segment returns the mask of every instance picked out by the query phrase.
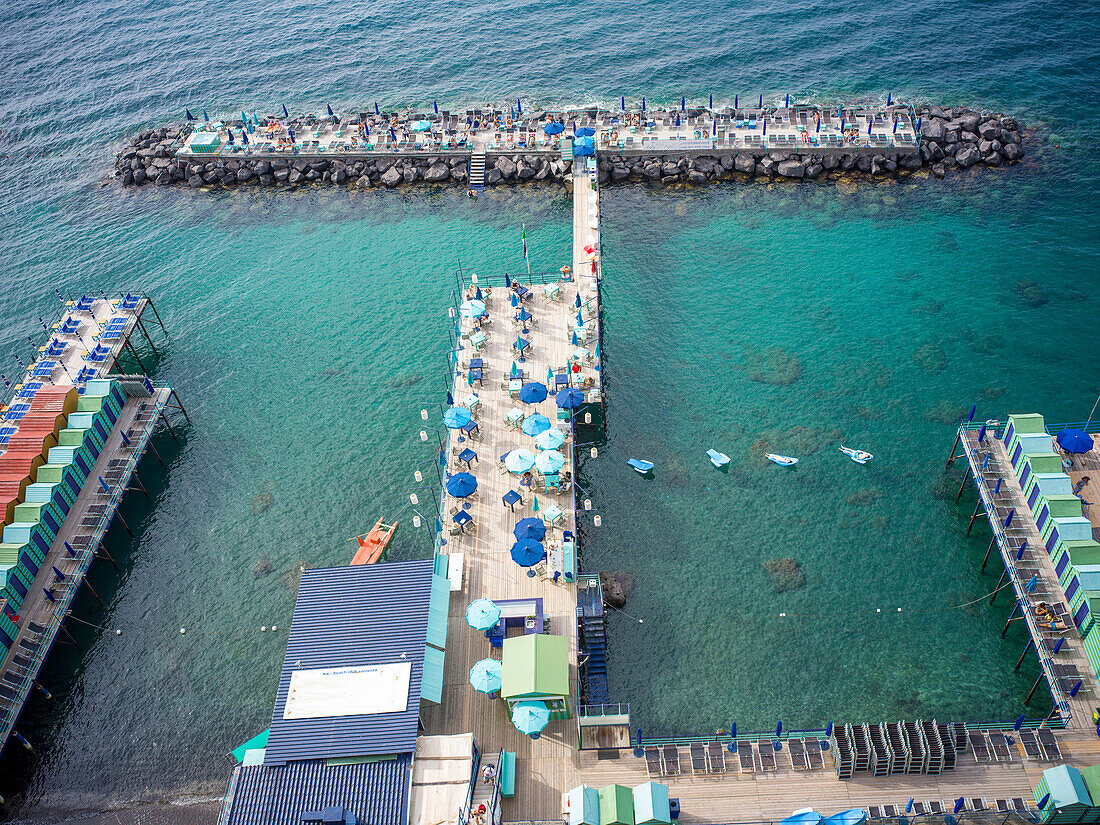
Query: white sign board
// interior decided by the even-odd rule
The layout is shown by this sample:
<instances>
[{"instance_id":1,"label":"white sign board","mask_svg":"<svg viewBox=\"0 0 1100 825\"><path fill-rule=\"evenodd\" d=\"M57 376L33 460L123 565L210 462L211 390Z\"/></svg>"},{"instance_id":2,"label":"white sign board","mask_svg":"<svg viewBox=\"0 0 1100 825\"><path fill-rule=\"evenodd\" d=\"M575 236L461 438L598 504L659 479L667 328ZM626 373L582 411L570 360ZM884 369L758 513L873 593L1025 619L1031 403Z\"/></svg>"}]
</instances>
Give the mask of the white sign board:
<instances>
[{"instance_id":1,"label":"white sign board","mask_svg":"<svg viewBox=\"0 0 1100 825\"><path fill-rule=\"evenodd\" d=\"M292 673L283 715L283 719L299 719L376 714L405 711L408 705L411 663L404 662L377 666L328 669L299 670Z\"/></svg>"}]
</instances>

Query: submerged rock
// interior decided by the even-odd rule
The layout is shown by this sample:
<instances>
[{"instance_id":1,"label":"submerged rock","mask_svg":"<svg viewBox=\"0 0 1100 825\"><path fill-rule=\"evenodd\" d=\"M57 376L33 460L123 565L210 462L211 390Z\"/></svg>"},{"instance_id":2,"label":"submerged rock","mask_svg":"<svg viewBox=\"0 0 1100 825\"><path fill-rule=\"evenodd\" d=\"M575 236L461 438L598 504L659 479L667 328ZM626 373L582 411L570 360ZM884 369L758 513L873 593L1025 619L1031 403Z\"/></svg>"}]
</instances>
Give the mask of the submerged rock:
<instances>
[{"instance_id":1,"label":"submerged rock","mask_svg":"<svg viewBox=\"0 0 1100 825\"><path fill-rule=\"evenodd\" d=\"M253 577L257 580L271 574L274 570L273 564L265 557L261 557L252 568Z\"/></svg>"},{"instance_id":2,"label":"submerged rock","mask_svg":"<svg viewBox=\"0 0 1100 825\"><path fill-rule=\"evenodd\" d=\"M961 422L967 416L968 406L945 400L928 407L921 416L926 420L949 425Z\"/></svg>"},{"instance_id":3,"label":"submerged rock","mask_svg":"<svg viewBox=\"0 0 1100 825\"><path fill-rule=\"evenodd\" d=\"M777 593L801 588L806 585L806 580L798 562L790 558L769 559L761 564L775 587Z\"/></svg>"},{"instance_id":4,"label":"submerged rock","mask_svg":"<svg viewBox=\"0 0 1100 825\"><path fill-rule=\"evenodd\" d=\"M745 353L745 366L750 380L775 386L784 386L792 384L802 376L802 366L798 357L779 347L772 347L762 352L751 350Z\"/></svg>"},{"instance_id":5,"label":"submerged rock","mask_svg":"<svg viewBox=\"0 0 1100 825\"><path fill-rule=\"evenodd\" d=\"M929 342L918 348L913 354L912 360L922 371L931 376L940 374L945 368L947 364L946 354L942 346L937 342Z\"/></svg>"},{"instance_id":6,"label":"submerged rock","mask_svg":"<svg viewBox=\"0 0 1100 825\"><path fill-rule=\"evenodd\" d=\"M863 506L871 504L879 498L882 494L881 488L873 487L863 487L849 494L845 500L847 504L854 506Z\"/></svg>"},{"instance_id":7,"label":"submerged rock","mask_svg":"<svg viewBox=\"0 0 1100 825\"><path fill-rule=\"evenodd\" d=\"M1037 308L1049 303L1049 297L1039 282L1028 279L1024 279L1016 282L1013 286L1013 291L1021 301L1031 308Z\"/></svg>"},{"instance_id":8,"label":"submerged rock","mask_svg":"<svg viewBox=\"0 0 1100 825\"><path fill-rule=\"evenodd\" d=\"M250 515L255 516L261 514L267 511L273 502L273 495L269 493L262 493L255 496L252 500L250 507Z\"/></svg>"},{"instance_id":9,"label":"submerged rock","mask_svg":"<svg viewBox=\"0 0 1100 825\"><path fill-rule=\"evenodd\" d=\"M771 429L760 432L750 446L750 451L760 457L765 452L776 452L798 456L812 454L840 439L842 434L840 430L835 428L818 428L795 425L787 429Z\"/></svg>"}]
</instances>

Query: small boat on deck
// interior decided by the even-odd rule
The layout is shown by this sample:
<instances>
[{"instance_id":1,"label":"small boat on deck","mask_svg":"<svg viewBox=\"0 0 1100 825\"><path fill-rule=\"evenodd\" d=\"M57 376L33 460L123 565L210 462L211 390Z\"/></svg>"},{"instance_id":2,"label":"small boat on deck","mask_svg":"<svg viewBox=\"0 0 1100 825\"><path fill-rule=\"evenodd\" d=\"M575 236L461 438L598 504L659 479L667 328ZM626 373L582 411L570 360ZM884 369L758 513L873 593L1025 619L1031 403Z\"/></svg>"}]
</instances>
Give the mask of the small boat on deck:
<instances>
[{"instance_id":1,"label":"small boat on deck","mask_svg":"<svg viewBox=\"0 0 1100 825\"><path fill-rule=\"evenodd\" d=\"M707 457L716 468L721 468L729 464L730 460L728 456L723 453L711 449L706 450Z\"/></svg>"},{"instance_id":2,"label":"small boat on deck","mask_svg":"<svg viewBox=\"0 0 1100 825\"><path fill-rule=\"evenodd\" d=\"M792 466L798 463L799 459L794 457L785 456L777 454L765 453L765 457L769 460L781 466Z\"/></svg>"},{"instance_id":3,"label":"small boat on deck","mask_svg":"<svg viewBox=\"0 0 1100 825\"><path fill-rule=\"evenodd\" d=\"M839 450L857 464L866 464L869 460L873 459L873 455L865 451L841 446Z\"/></svg>"},{"instance_id":4,"label":"small boat on deck","mask_svg":"<svg viewBox=\"0 0 1100 825\"><path fill-rule=\"evenodd\" d=\"M650 472L654 469L654 463L649 461L631 458L626 462L638 473L644 475Z\"/></svg>"},{"instance_id":5,"label":"small boat on deck","mask_svg":"<svg viewBox=\"0 0 1100 825\"><path fill-rule=\"evenodd\" d=\"M350 565L358 565L373 564L381 558L397 526L397 521L390 525L385 524L380 518L369 533L355 537L359 547L352 560Z\"/></svg>"}]
</instances>

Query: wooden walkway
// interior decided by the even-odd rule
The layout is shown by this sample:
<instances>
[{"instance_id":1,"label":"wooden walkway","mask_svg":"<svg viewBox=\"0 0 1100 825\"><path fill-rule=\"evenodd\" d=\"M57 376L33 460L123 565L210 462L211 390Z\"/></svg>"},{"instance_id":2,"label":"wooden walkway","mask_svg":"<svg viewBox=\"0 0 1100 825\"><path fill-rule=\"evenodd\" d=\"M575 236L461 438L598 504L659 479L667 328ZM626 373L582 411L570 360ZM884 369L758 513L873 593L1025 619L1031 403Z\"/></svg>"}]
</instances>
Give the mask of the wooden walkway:
<instances>
[{"instance_id":1,"label":"wooden walkway","mask_svg":"<svg viewBox=\"0 0 1100 825\"><path fill-rule=\"evenodd\" d=\"M458 431L450 431L446 449L451 471L467 469L456 457L467 446L479 456L469 469L479 482L468 511L474 521L456 535L451 522L445 525L445 554L463 554L463 590L452 594L442 703L421 713L427 734L474 733L480 752L494 756L500 748L517 753L516 795L502 803L507 821L558 819L562 792L576 785L577 731L574 719L552 722L537 741L519 734L511 723L505 702L476 693L468 684L469 669L480 659L499 656L482 633L469 627L464 615L467 604L478 598L503 599L541 598L550 633L569 637L571 684L577 685L576 584L552 577L561 567L562 531L575 533L573 493L531 489L499 465L499 457L520 447L538 453L531 438L505 419L510 412L541 413L566 432L564 472L574 473L571 422L558 420L553 388L545 401L527 405L512 397L507 384L513 360L525 372L526 380L546 383L548 369L559 374L579 348L572 343L577 311L575 300L579 291L585 325L593 328L598 309L595 269L583 247L598 242L596 190L584 180L574 187L575 219L587 227L576 234L573 271L584 270L575 280L557 282L558 293L551 298L542 284L534 284L524 306L534 317L525 334L512 320L517 311L509 302L510 289L497 285L487 297L490 323L483 326L490 340L479 352L470 342L474 322L461 319L462 344L452 392L457 405L476 392L475 415L479 431L460 443ZM552 504L564 512L561 523L546 534L550 561L532 577L511 559L512 529L520 518L544 515ZM591 380L585 397L600 392L593 340L582 345L592 356L580 359L580 376ZM467 377L471 356L484 360L483 381L469 386ZM512 346L519 335L531 342L531 350L522 364ZM513 489L524 499L512 509L504 504L501 496ZM447 498L443 515L450 520L462 502Z\"/></svg>"}]
</instances>

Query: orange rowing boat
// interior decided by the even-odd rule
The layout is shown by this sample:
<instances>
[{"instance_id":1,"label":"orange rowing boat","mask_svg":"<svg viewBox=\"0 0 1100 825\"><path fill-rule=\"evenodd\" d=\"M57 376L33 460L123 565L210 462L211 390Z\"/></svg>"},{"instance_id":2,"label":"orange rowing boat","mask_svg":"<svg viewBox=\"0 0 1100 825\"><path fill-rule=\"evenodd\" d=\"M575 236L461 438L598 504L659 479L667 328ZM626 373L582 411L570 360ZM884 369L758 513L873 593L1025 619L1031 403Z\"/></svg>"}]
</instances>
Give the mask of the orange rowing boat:
<instances>
[{"instance_id":1,"label":"orange rowing boat","mask_svg":"<svg viewBox=\"0 0 1100 825\"><path fill-rule=\"evenodd\" d=\"M356 537L359 547L351 563L353 565L373 564L381 558L398 524L387 525L380 518L370 532Z\"/></svg>"}]
</instances>

